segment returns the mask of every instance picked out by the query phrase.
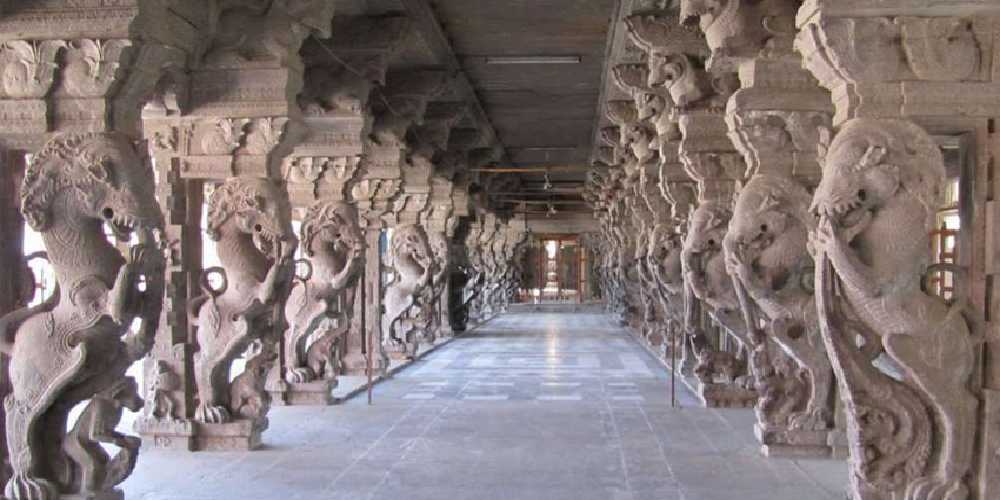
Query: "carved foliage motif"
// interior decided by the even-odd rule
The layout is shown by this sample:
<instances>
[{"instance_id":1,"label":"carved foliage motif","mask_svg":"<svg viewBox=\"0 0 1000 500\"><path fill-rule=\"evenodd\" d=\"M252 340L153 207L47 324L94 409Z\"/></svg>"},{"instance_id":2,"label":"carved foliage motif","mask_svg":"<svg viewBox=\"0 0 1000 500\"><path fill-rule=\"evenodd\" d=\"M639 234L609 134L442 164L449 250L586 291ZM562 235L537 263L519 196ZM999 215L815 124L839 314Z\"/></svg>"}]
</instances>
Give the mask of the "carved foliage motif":
<instances>
[{"instance_id":1,"label":"carved foliage motif","mask_svg":"<svg viewBox=\"0 0 1000 500\"><path fill-rule=\"evenodd\" d=\"M44 97L49 91L54 81L57 67L56 57L61 49L67 44L63 41L57 40L35 41L14 40L3 43L0 47L0 76L2 80L4 95L11 98L23 99L28 98L38 99Z\"/></svg>"}]
</instances>

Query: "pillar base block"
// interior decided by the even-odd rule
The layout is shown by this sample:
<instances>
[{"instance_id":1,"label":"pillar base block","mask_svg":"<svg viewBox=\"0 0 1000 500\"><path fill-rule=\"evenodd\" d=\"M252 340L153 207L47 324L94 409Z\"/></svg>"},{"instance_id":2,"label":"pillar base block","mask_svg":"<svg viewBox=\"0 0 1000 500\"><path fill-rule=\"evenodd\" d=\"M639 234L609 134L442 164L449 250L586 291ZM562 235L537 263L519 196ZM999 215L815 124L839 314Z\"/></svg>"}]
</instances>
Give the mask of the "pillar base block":
<instances>
[{"instance_id":1,"label":"pillar base block","mask_svg":"<svg viewBox=\"0 0 1000 500\"><path fill-rule=\"evenodd\" d=\"M807 430L796 430L773 427L769 427L759 423L754 426L754 433L761 445L761 455L771 458L832 458L832 451L829 442L830 430L813 431Z\"/></svg>"},{"instance_id":2,"label":"pillar base block","mask_svg":"<svg viewBox=\"0 0 1000 500\"><path fill-rule=\"evenodd\" d=\"M69 494L65 494L59 495L59 500L124 500L125 496L123 491L119 489L114 489L106 491Z\"/></svg>"},{"instance_id":3,"label":"pillar base block","mask_svg":"<svg viewBox=\"0 0 1000 500\"><path fill-rule=\"evenodd\" d=\"M172 420L141 417L135 421L134 429L143 438L143 448L155 448L179 451L195 451L194 436L194 422L187 420Z\"/></svg>"},{"instance_id":4,"label":"pillar base block","mask_svg":"<svg viewBox=\"0 0 1000 500\"><path fill-rule=\"evenodd\" d=\"M339 383L335 380L319 380L305 383L283 383L276 387L267 389L272 398L272 404L279 406L328 406L334 403L332 392Z\"/></svg>"},{"instance_id":5,"label":"pillar base block","mask_svg":"<svg viewBox=\"0 0 1000 500\"><path fill-rule=\"evenodd\" d=\"M268 427L267 420L240 420L223 424L210 424L195 422L195 432L194 443L196 451L249 451L259 448L262 443L262 433Z\"/></svg>"},{"instance_id":6,"label":"pillar base block","mask_svg":"<svg viewBox=\"0 0 1000 500\"><path fill-rule=\"evenodd\" d=\"M730 384L712 383L706 383L698 381L698 394L707 407L712 408L751 408L757 403L758 395L756 391Z\"/></svg>"}]
</instances>

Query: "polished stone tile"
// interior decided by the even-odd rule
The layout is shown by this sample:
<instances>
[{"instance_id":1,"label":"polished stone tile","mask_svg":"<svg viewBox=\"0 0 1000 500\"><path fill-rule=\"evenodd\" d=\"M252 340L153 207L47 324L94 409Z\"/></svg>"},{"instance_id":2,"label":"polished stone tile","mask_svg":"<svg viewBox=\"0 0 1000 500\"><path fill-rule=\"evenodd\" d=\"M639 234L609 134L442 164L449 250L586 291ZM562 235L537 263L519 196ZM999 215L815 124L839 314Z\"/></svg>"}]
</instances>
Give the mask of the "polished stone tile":
<instances>
[{"instance_id":1,"label":"polished stone tile","mask_svg":"<svg viewBox=\"0 0 1000 500\"><path fill-rule=\"evenodd\" d=\"M519 314L500 317L485 327L452 342L375 388L373 407L362 397L332 408L273 408L263 450L247 453L207 453L143 452L136 474L124 485L129 500L331 500L417 500L421 499L478 500L823 500L843 498L847 467L841 462L762 459L752 433L754 419L750 410L711 410L698 407L694 396L678 387L678 408L671 407L668 373L608 317L596 314Z\"/></svg>"}]
</instances>

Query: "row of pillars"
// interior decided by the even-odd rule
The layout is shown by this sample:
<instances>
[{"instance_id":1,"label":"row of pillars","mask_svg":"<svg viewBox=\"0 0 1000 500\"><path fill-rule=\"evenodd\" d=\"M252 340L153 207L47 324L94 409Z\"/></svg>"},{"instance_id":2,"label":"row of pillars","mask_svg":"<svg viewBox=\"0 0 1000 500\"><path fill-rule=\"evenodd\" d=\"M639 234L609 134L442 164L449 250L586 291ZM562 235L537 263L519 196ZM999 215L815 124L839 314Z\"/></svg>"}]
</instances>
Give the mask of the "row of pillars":
<instances>
[{"instance_id":1,"label":"row of pillars","mask_svg":"<svg viewBox=\"0 0 1000 500\"><path fill-rule=\"evenodd\" d=\"M676 2L624 2L617 27L629 42L609 65L613 82L631 99L604 103L612 125L602 130L601 167L592 174L587 195L601 222L601 231L585 238L610 309L667 362L709 407L754 407L760 451L768 456L846 458L850 466L849 497L861 500L983 500L1000 496L998 370L993 305L997 253L993 166L999 144L995 130L1000 92L1000 11L995 2L780 0L722 2L683 0ZM934 262L930 249L949 178L957 178L960 196L957 263ZM955 295L943 297L926 285L933 274L947 273L955 283ZM947 166L941 149L959 144L963 153Z\"/></svg>"},{"instance_id":2,"label":"row of pillars","mask_svg":"<svg viewBox=\"0 0 1000 500\"><path fill-rule=\"evenodd\" d=\"M4 152L0 221L4 236L0 258L10 277L0 287L0 360L5 429L0 475L7 500L121 499L118 486L135 468L140 444L186 450L247 450L260 444L271 404L328 404L339 375L380 374L395 360L413 359L422 347L503 311L515 289L526 235L525 221L496 214L474 193L498 180L472 176L471 170L497 159L501 149L452 90L453 76L444 71L396 69L392 63L412 31L405 15L334 16L332 1L135 1L111 2L46 1L6 7L0 14L0 143ZM51 296L37 300L21 242L26 228L39 234L58 286ZM117 430L124 409L141 413L135 427L142 439ZM143 367L143 388L125 372L138 362ZM81 416L70 423L70 412L83 403ZM116 445L112 456L100 444Z\"/></svg>"}]
</instances>

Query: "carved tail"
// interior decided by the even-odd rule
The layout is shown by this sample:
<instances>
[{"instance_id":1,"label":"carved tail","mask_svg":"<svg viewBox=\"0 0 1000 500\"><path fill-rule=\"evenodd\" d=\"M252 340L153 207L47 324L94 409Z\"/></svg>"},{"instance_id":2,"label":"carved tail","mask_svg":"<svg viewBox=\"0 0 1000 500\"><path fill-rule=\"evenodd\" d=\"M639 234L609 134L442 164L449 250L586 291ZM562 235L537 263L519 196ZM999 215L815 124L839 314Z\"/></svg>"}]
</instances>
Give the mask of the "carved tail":
<instances>
[{"instance_id":1,"label":"carved tail","mask_svg":"<svg viewBox=\"0 0 1000 500\"><path fill-rule=\"evenodd\" d=\"M849 303L834 296L838 280L827 254L823 253L817 257L816 285L818 317L821 334L846 403L853 483L857 484L859 491L877 490L883 492L896 491L900 499L908 484L925 475L932 449L932 423L922 400L911 388L886 375L874 366L873 361L884 351L881 338L862 323L849 319ZM863 338L863 344L859 346L854 339L859 337Z\"/></svg>"}]
</instances>

